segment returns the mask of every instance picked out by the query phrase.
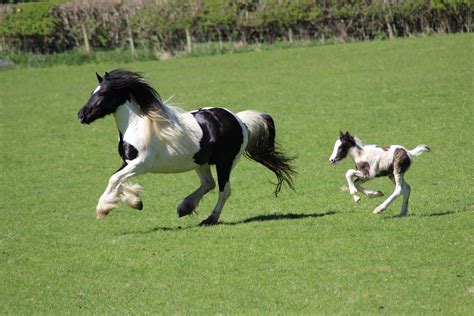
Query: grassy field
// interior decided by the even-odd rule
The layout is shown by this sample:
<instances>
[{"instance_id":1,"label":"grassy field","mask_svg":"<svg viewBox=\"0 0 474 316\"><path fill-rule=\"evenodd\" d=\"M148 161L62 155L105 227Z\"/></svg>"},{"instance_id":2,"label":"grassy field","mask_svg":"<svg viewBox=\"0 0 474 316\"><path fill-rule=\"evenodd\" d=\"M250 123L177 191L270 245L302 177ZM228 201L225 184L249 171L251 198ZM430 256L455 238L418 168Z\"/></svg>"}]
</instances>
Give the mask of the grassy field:
<instances>
[{"instance_id":1,"label":"grassy field","mask_svg":"<svg viewBox=\"0 0 474 316\"><path fill-rule=\"evenodd\" d=\"M143 72L164 98L174 95L173 103L186 109L220 105L233 110L255 109L273 114L279 139L287 153L298 154L296 192L284 189L279 198L273 198L272 173L257 164L243 158L231 176L233 192L222 213L220 226L196 227L208 215L218 195L211 192L200 205L198 214L178 220L175 206L198 185L195 173L172 175L144 175L137 180L144 186L144 210L140 212L121 206L102 221L95 220L95 205L111 174L122 162L116 151L117 132L111 116L90 126L81 126L75 116L96 85L95 71L103 72L123 65L115 64L0 71L0 215L0 314L130 313L197 314L334 314L424 314L473 315L474 311L474 242L473 57L474 35L446 36L280 50L234 55L178 59L125 65L130 69ZM422 142L431 146L434 152L418 157L406 177L412 188L410 216L396 219L402 199L396 200L388 211L376 217L371 211L381 200L364 200L357 206L348 193L340 192L346 169L353 166L349 160L332 167L327 161L340 129L349 130L368 143L401 144L411 148ZM392 188L389 180L379 178L366 186L389 193Z\"/></svg>"}]
</instances>

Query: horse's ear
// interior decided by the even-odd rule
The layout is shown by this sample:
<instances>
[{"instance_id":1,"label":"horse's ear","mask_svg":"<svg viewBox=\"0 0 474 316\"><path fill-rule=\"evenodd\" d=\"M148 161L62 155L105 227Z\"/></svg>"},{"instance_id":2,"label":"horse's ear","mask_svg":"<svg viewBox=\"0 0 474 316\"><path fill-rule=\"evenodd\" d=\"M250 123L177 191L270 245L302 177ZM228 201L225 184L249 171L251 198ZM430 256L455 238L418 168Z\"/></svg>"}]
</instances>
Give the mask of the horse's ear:
<instances>
[{"instance_id":1,"label":"horse's ear","mask_svg":"<svg viewBox=\"0 0 474 316\"><path fill-rule=\"evenodd\" d=\"M339 138L342 138L344 134L341 130L340 133Z\"/></svg>"},{"instance_id":2,"label":"horse's ear","mask_svg":"<svg viewBox=\"0 0 474 316\"><path fill-rule=\"evenodd\" d=\"M109 73L107 72L106 71L104 77L107 79L109 77Z\"/></svg>"},{"instance_id":3,"label":"horse's ear","mask_svg":"<svg viewBox=\"0 0 474 316\"><path fill-rule=\"evenodd\" d=\"M101 82L102 84L103 79L96 71L96 76L100 84Z\"/></svg>"},{"instance_id":4,"label":"horse's ear","mask_svg":"<svg viewBox=\"0 0 474 316\"><path fill-rule=\"evenodd\" d=\"M350 133L349 133L347 130L345 135L348 137L351 137Z\"/></svg>"}]
</instances>

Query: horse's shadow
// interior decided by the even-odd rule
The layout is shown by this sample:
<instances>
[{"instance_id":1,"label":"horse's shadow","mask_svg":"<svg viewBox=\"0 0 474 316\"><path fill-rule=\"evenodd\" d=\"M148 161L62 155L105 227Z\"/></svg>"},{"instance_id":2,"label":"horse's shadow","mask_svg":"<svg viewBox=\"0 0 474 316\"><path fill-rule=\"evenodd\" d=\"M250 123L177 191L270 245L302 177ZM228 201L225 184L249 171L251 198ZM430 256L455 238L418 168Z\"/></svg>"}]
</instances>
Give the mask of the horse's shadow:
<instances>
[{"instance_id":1,"label":"horse's shadow","mask_svg":"<svg viewBox=\"0 0 474 316\"><path fill-rule=\"evenodd\" d=\"M272 221L285 220L304 219L309 218L317 218L336 214L336 212L332 211L322 213L302 214L287 213L285 214L275 214L261 215L248 218L243 220L231 222L221 222L217 225L231 225L231 226L250 223L255 222Z\"/></svg>"},{"instance_id":2,"label":"horse's shadow","mask_svg":"<svg viewBox=\"0 0 474 316\"><path fill-rule=\"evenodd\" d=\"M329 211L323 213L301 214L290 213L282 214L276 214L260 215L237 221L227 222L220 222L214 226L224 225L232 226L246 224L256 222L274 221L285 220L295 220L313 218L318 218L333 215L337 213L333 211ZM183 226L171 227L165 227L159 226L143 231L133 231L135 232L128 231L117 233L117 235L140 234L147 234L156 232L161 231L180 231L189 229L204 228L212 228L213 226L191 226L181 227Z\"/></svg>"}]
</instances>

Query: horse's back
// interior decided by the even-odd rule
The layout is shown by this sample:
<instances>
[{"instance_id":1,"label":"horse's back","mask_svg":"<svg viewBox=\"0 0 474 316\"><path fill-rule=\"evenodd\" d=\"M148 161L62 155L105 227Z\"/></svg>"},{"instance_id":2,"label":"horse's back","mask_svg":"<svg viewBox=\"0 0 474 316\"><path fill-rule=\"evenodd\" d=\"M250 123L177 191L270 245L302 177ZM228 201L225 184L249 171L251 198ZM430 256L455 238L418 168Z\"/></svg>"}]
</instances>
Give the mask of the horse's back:
<instances>
[{"instance_id":1,"label":"horse's back","mask_svg":"<svg viewBox=\"0 0 474 316\"><path fill-rule=\"evenodd\" d=\"M245 127L238 117L227 109L221 108L204 108L191 113L194 117L202 129L203 135L200 141L200 150L194 156L195 163L202 164L208 163L211 164L217 164L221 162L232 162L241 151L244 144L247 140Z\"/></svg>"}]
</instances>

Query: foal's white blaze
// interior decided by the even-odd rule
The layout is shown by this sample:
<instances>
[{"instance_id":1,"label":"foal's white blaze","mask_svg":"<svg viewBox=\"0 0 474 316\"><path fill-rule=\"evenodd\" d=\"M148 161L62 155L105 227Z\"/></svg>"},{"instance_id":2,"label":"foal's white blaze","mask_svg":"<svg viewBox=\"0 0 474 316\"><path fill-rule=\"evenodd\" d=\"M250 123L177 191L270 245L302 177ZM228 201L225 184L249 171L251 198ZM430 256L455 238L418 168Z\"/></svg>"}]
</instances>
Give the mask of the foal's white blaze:
<instances>
[{"instance_id":1,"label":"foal's white blaze","mask_svg":"<svg viewBox=\"0 0 474 316\"><path fill-rule=\"evenodd\" d=\"M337 139L334 146L333 151L329 159L329 162L333 164L337 163L337 161L333 161L336 159L338 149L342 143L340 139Z\"/></svg>"}]
</instances>

